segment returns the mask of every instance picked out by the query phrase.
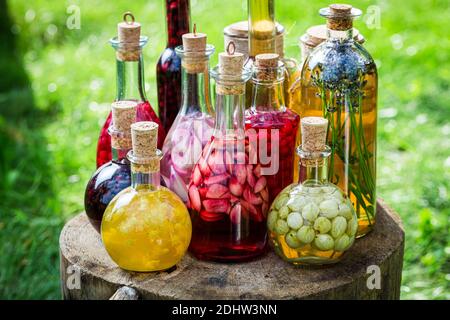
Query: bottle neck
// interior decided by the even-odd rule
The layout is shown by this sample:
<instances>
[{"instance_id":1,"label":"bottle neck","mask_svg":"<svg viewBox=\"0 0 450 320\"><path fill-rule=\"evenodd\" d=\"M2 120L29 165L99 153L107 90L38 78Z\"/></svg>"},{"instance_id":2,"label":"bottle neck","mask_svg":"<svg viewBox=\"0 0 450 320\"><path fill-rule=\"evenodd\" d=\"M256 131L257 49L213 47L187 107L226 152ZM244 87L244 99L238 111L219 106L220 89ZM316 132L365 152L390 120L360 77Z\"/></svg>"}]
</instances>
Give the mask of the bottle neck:
<instances>
[{"instance_id":1,"label":"bottle neck","mask_svg":"<svg viewBox=\"0 0 450 320\"><path fill-rule=\"evenodd\" d=\"M147 101L145 92L144 75L144 67L142 53L140 53L138 60L134 61L123 61L119 59L116 60L117 72L117 91L116 100L122 100Z\"/></svg>"},{"instance_id":2,"label":"bottle neck","mask_svg":"<svg viewBox=\"0 0 450 320\"><path fill-rule=\"evenodd\" d=\"M154 172L137 172L132 170L131 177L131 186L136 189L143 186L148 188L149 187L155 187L155 188L160 186L160 171Z\"/></svg>"},{"instance_id":3,"label":"bottle neck","mask_svg":"<svg viewBox=\"0 0 450 320\"><path fill-rule=\"evenodd\" d=\"M249 28L249 56L252 58L259 54L276 52L276 46L275 42L276 34L276 26L274 16L274 0L248 0Z\"/></svg>"},{"instance_id":4,"label":"bottle neck","mask_svg":"<svg viewBox=\"0 0 450 320\"><path fill-rule=\"evenodd\" d=\"M210 89L210 85L208 69L208 64L207 62L203 72L193 73L188 72L183 66L182 71L182 107L180 113L185 114L196 112L200 112L204 113L211 114L212 110L211 105Z\"/></svg>"},{"instance_id":5,"label":"bottle neck","mask_svg":"<svg viewBox=\"0 0 450 320\"><path fill-rule=\"evenodd\" d=\"M262 111L286 111L284 96L283 82L278 79L272 82L264 81L260 81L254 80L253 91L252 96L253 96L251 109L255 111L257 110Z\"/></svg>"},{"instance_id":6,"label":"bottle neck","mask_svg":"<svg viewBox=\"0 0 450 320\"><path fill-rule=\"evenodd\" d=\"M128 152L130 151L131 147L126 149L127 148L119 148L112 146L111 151L112 149L112 161L115 162L128 162L127 157Z\"/></svg>"},{"instance_id":7,"label":"bottle neck","mask_svg":"<svg viewBox=\"0 0 450 320\"><path fill-rule=\"evenodd\" d=\"M244 92L241 94L224 94L216 93L216 120L215 129L213 135L217 138L222 138L226 137L231 138L244 138L244 120L245 98Z\"/></svg>"},{"instance_id":8,"label":"bottle neck","mask_svg":"<svg viewBox=\"0 0 450 320\"><path fill-rule=\"evenodd\" d=\"M300 159L299 164L299 183L308 183L312 185L322 185L328 183L328 168L329 158L331 154L331 150L328 146L321 152L311 153L303 150L301 145L297 148L297 153Z\"/></svg>"},{"instance_id":9,"label":"bottle neck","mask_svg":"<svg viewBox=\"0 0 450 320\"><path fill-rule=\"evenodd\" d=\"M353 40L353 29L352 27L346 30L335 30L328 27L327 28L327 40L330 41L338 41L340 42Z\"/></svg>"},{"instance_id":10,"label":"bottle neck","mask_svg":"<svg viewBox=\"0 0 450 320\"><path fill-rule=\"evenodd\" d=\"M177 46L182 44L182 35L189 32L190 16L189 0L166 0L166 18L167 26L168 42L167 47L175 48Z\"/></svg>"}]
</instances>

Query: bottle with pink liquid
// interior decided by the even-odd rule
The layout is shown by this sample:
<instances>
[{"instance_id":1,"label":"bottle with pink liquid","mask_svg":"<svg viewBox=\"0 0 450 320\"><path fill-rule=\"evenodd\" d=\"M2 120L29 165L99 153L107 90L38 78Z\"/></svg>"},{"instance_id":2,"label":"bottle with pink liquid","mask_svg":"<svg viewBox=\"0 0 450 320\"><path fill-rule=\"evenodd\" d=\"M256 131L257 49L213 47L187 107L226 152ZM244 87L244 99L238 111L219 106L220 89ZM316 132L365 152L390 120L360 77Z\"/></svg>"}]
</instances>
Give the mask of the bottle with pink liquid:
<instances>
[{"instance_id":1,"label":"bottle with pink liquid","mask_svg":"<svg viewBox=\"0 0 450 320\"><path fill-rule=\"evenodd\" d=\"M261 166L257 163L249 161L256 158L249 154L245 141L244 119L245 99L245 82L250 79L251 71L243 69L244 57L242 53L227 52L219 54L219 66L210 71L216 82L216 123L211 142L206 145L199 160L194 169L189 189L189 205L193 227L193 233L189 250L197 259L230 262L245 261L256 257L265 252L266 242L266 216L269 205L269 192L267 186L267 179L261 175Z\"/></svg>"},{"instance_id":2,"label":"bottle with pink liquid","mask_svg":"<svg viewBox=\"0 0 450 320\"><path fill-rule=\"evenodd\" d=\"M164 140L165 134L164 129L158 117L148 101L145 93L144 78L144 66L142 52L143 47L147 44L148 38L140 35L141 25L135 21L134 16L128 12L124 14L124 21L118 24L118 36L110 40L110 44L116 50L117 92L115 101L134 101L138 103L136 121L153 121L159 124L158 141L158 146L161 147ZM108 132L112 117L110 112L100 133L97 148L97 167L99 167L112 159L111 148L111 138Z\"/></svg>"},{"instance_id":3,"label":"bottle with pink liquid","mask_svg":"<svg viewBox=\"0 0 450 320\"><path fill-rule=\"evenodd\" d=\"M214 46L206 44L206 34L196 33L194 25L194 32L182 35L183 45L176 48L176 52L182 59L182 100L180 110L166 137L162 150L164 155L161 164L161 174L167 187L173 191L187 204L188 198L188 186L193 167L200 157L203 148L211 139L212 132L214 128L214 113L211 105L209 75L209 59L214 51Z\"/></svg>"},{"instance_id":4,"label":"bottle with pink liquid","mask_svg":"<svg viewBox=\"0 0 450 320\"><path fill-rule=\"evenodd\" d=\"M252 77L253 85L252 104L250 108L246 110L245 119L245 126L248 139L248 148L256 150L258 160L262 165L262 173L267 179L270 202L287 186L292 183L293 179L295 141L300 119L299 115L287 108L284 101L283 84L285 71L283 63L277 54L261 54L256 56Z\"/></svg>"}]
</instances>

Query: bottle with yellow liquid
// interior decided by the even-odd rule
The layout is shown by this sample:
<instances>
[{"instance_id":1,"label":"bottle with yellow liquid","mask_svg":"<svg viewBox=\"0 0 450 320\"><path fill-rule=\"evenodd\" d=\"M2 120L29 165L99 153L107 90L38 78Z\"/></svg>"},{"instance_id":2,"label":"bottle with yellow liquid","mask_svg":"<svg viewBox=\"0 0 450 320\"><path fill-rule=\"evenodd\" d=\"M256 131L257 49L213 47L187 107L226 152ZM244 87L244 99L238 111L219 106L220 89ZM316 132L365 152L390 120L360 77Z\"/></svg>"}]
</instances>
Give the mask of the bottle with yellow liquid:
<instances>
[{"instance_id":1,"label":"bottle with yellow liquid","mask_svg":"<svg viewBox=\"0 0 450 320\"><path fill-rule=\"evenodd\" d=\"M326 144L328 121L320 117L306 117L301 119L302 137L302 142L297 151L300 158L300 183L287 186L275 199L270 209L267 221L271 243L277 254L285 260L295 265L324 265L338 262L346 251L351 247L354 242L358 226L356 214L349 200L339 188L328 181L328 162L331 152L330 148Z\"/></svg>"},{"instance_id":2,"label":"bottle with yellow liquid","mask_svg":"<svg viewBox=\"0 0 450 320\"><path fill-rule=\"evenodd\" d=\"M118 194L109 204L104 214L101 227L102 240L107 251L114 262L123 269L131 271L144 272L157 271L169 269L178 263L186 252L191 239L192 229L191 221L186 207L183 202L175 193L164 187L160 186L160 176L159 169L162 152L156 149L158 125L153 122L138 122L131 125L133 150L129 152L128 157L131 163L131 186Z\"/></svg>"},{"instance_id":3,"label":"bottle with yellow liquid","mask_svg":"<svg viewBox=\"0 0 450 320\"><path fill-rule=\"evenodd\" d=\"M377 70L374 60L364 47L354 40L353 27L353 19L362 14L360 10L344 4L335 4L320 10L320 14L327 19L327 40L316 48L306 59L303 67L301 81L301 104L300 117L321 116L329 120L327 143L331 149L329 176L330 181L339 186L350 198L358 217L358 237L363 236L372 230L375 224L376 216L376 148L377 114Z\"/></svg>"}]
</instances>

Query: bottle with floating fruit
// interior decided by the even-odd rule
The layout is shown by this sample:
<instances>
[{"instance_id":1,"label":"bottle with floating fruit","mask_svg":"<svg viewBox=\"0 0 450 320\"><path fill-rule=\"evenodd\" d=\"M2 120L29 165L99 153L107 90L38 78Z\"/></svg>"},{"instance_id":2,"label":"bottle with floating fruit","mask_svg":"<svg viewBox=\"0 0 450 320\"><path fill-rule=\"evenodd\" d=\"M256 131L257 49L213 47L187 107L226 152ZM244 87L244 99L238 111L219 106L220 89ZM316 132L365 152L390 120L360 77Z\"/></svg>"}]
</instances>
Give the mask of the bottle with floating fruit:
<instances>
[{"instance_id":1,"label":"bottle with floating fruit","mask_svg":"<svg viewBox=\"0 0 450 320\"><path fill-rule=\"evenodd\" d=\"M231 41L226 52L219 53L219 65L210 72L216 83L216 123L211 142L204 147L201 157L194 169L189 187L189 204L193 228L193 235L189 251L199 259L218 261L242 261L251 259L262 254L265 250L267 238L266 223L266 215L269 205L269 196L266 178L261 175L261 166L257 163L248 161L251 157L246 149L244 123L245 83L250 77L251 71L243 69L244 58L243 54L234 52L234 45Z\"/></svg>"},{"instance_id":2,"label":"bottle with floating fruit","mask_svg":"<svg viewBox=\"0 0 450 320\"><path fill-rule=\"evenodd\" d=\"M182 104L179 112L165 140L163 148L163 158L161 164L161 173L166 186L173 191L186 203L188 199L188 185L194 165L198 160L204 146L210 141L214 125L214 118L213 109L211 105L209 75L209 59L214 51L214 46L206 44L207 34L197 33L194 25L194 32L183 35L183 46L176 47L176 51L182 60Z\"/></svg>"},{"instance_id":3,"label":"bottle with floating fruit","mask_svg":"<svg viewBox=\"0 0 450 320\"><path fill-rule=\"evenodd\" d=\"M328 144L331 148L330 166L329 175L330 181L338 185L349 197L356 211L358 218L358 237L363 236L373 229L375 223L376 205L376 146L377 112L377 69L374 61L366 49L353 39L353 19L361 14L361 11L350 6L340 4L321 9L320 14L327 19L327 40L309 55L304 64L302 73L301 86L301 116L322 116L329 120L328 137Z\"/></svg>"},{"instance_id":4,"label":"bottle with floating fruit","mask_svg":"<svg viewBox=\"0 0 450 320\"><path fill-rule=\"evenodd\" d=\"M109 204L104 214L101 226L101 234L104 245L108 253L114 262L123 269L131 271L146 272L164 270L171 268L179 262L187 250L192 235L192 226L188 211L181 199L175 193L160 185L160 174L159 170L162 153L157 147L158 124L151 122L138 122L131 125L132 149L127 155L131 164L131 186L119 193Z\"/></svg>"},{"instance_id":5,"label":"bottle with floating fruit","mask_svg":"<svg viewBox=\"0 0 450 320\"><path fill-rule=\"evenodd\" d=\"M112 104L112 121L108 130L111 137L111 146L112 160L99 167L90 179L86 187L84 200L85 204L85 211L91 223L97 231L100 231L100 225L105 210L110 201L122 190L130 186L131 182L130 164L127 158L127 154L131 148L131 125L135 122L138 103L133 101L117 101Z\"/></svg>"},{"instance_id":6,"label":"bottle with floating fruit","mask_svg":"<svg viewBox=\"0 0 450 320\"><path fill-rule=\"evenodd\" d=\"M145 92L144 77L144 65L142 53L142 49L148 43L148 38L141 35L141 25L137 22L132 14L128 12L123 15L123 21L118 24L118 36L110 40L110 43L116 51L116 76L117 82L116 86L117 90L115 101L122 101L126 100L138 102L137 113L137 121L153 121L160 124L160 121L147 99ZM111 139L108 130L113 115L110 113L100 132L97 148L97 168L112 159L111 148ZM159 126L159 146L161 147L164 140L165 134L163 127Z\"/></svg>"},{"instance_id":7,"label":"bottle with floating fruit","mask_svg":"<svg viewBox=\"0 0 450 320\"><path fill-rule=\"evenodd\" d=\"M282 189L292 183L294 158L295 139L299 124L299 116L284 105L283 82L285 74L284 64L280 61L277 54L261 54L256 56L252 77L253 87L252 104L245 114L245 126L248 139L248 148L254 152L262 166L262 173L267 179L270 203Z\"/></svg>"},{"instance_id":8,"label":"bottle with floating fruit","mask_svg":"<svg viewBox=\"0 0 450 320\"><path fill-rule=\"evenodd\" d=\"M294 264L331 264L339 261L345 251L351 247L355 239L358 225L356 215L350 201L337 186L328 182L328 166L331 150L326 144L328 121L320 117L305 117L301 119L302 135L302 144L298 147L300 174L300 181L287 187L278 195L270 209L267 223L270 234L270 241L277 254L287 261Z\"/></svg>"},{"instance_id":9,"label":"bottle with floating fruit","mask_svg":"<svg viewBox=\"0 0 450 320\"><path fill-rule=\"evenodd\" d=\"M189 25L190 15L189 0L166 0L166 19L168 40L167 45L160 57L156 68L158 95L159 116L166 132L168 132L178 113L181 105L181 58L175 53L175 48L182 44L182 35L189 32Z\"/></svg>"}]
</instances>

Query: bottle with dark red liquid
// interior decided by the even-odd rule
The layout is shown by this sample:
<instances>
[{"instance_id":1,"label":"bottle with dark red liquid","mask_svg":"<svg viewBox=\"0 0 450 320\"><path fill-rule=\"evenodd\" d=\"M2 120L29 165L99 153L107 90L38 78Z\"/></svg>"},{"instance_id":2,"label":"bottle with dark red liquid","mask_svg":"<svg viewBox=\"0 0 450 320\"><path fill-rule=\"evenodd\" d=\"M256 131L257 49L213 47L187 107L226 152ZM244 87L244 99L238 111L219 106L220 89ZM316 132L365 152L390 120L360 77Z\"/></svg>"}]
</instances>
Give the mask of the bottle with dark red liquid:
<instances>
[{"instance_id":1,"label":"bottle with dark red liquid","mask_svg":"<svg viewBox=\"0 0 450 320\"><path fill-rule=\"evenodd\" d=\"M189 250L197 259L227 262L233 262L249 260L258 256L265 252L266 242L266 217L269 206L269 194L267 186L267 180L261 173L261 167L259 163L251 161L257 159L249 153L245 141L244 119L245 99L245 83L250 77L251 71L242 69L245 57L240 53L220 53L219 58L219 66L210 71L216 81L216 123L211 141L204 147L200 159L194 169L189 186L189 204L193 228L193 232Z\"/></svg>"},{"instance_id":2,"label":"bottle with dark red liquid","mask_svg":"<svg viewBox=\"0 0 450 320\"><path fill-rule=\"evenodd\" d=\"M130 13L124 14L124 21L118 24L118 36L110 40L111 45L116 51L117 81L117 88L116 101L124 100L135 101L139 104L137 108L137 121L153 121L159 124L158 143L158 147L161 148L165 137L165 132L158 117L148 101L145 93L144 78L144 66L142 52L143 47L147 44L148 38L140 35L140 24L134 21L134 16ZM112 159L111 148L111 139L108 130L111 120L111 113L110 113L101 131L97 147L97 168ZM131 18L131 21L127 20Z\"/></svg>"},{"instance_id":3,"label":"bottle with dark red liquid","mask_svg":"<svg viewBox=\"0 0 450 320\"><path fill-rule=\"evenodd\" d=\"M189 22L190 18L189 9L189 0L166 0L166 14L168 41L167 46L161 55L157 65L157 78L158 96L159 116L166 132L168 132L178 113L181 103L181 58L175 53L175 48L182 44L182 35L189 32Z\"/></svg>"},{"instance_id":4,"label":"bottle with dark red liquid","mask_svg":"<svg viewBox=\"0 0 450 320\"><path fill-rule=\"evenodd\" d=\"M262 168L263 174L267 179L270 199L270 204L280 192L293 181L293 173L295 142L300 119L299 115L287 108L284 103L283 84L285 72L284 65L277 54L261 54L256 56L252 78L253 85L252 104L250 108L246 110L245 119L245 125L249 148L257 149L258 159L263 164Z\"/></svg>"},{"instance_id":5,"label":"bottle with dark red liquid","mask_svg":"<svg viewBox=\"0 0 450 320\"><path fill-rule=\"evenodd\" d=\"M130 163L127 158L128 151L132 148L131 133L131 126L135 121L137 112L138 102L129 101L117 101L112 104L112 122L108 129L108 132L111 138L111 145L112 160L104 164L96 170L87 184L85 192L85 211L91 223L97 231L100 231L100 227L103 215L110 201L122 190L130 186L131 180Z\"/></svg>"}]
</instances>

